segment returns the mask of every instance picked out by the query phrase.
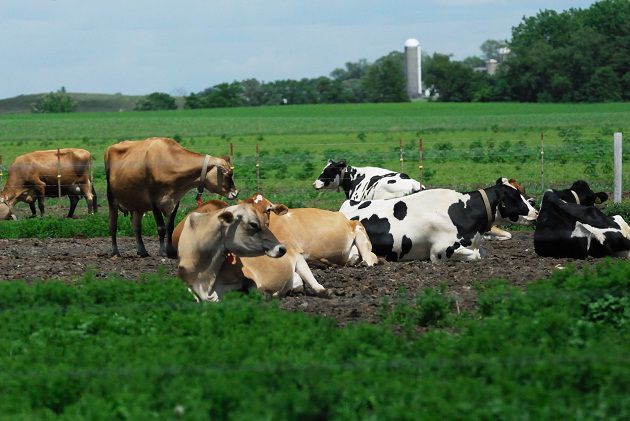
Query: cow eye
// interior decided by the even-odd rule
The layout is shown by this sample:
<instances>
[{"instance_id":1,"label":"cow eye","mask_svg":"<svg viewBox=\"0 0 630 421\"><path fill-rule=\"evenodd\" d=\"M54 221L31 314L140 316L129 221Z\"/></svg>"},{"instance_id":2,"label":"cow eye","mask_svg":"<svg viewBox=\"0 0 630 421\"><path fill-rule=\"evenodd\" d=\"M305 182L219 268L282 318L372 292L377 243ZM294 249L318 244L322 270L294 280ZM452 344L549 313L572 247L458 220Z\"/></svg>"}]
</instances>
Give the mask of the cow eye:
<instances>
[{"instance_id":1,"label":"cow eye","mask_svg":"<svg viewBox=\"0 0 630 421\"><path fill-rule=\"evenodd\" d=\"M259 230L260 229L259 224L255 223L256 222L251 222L249 225L252 229L257 230Z\"/></svg>"}]
</instances>

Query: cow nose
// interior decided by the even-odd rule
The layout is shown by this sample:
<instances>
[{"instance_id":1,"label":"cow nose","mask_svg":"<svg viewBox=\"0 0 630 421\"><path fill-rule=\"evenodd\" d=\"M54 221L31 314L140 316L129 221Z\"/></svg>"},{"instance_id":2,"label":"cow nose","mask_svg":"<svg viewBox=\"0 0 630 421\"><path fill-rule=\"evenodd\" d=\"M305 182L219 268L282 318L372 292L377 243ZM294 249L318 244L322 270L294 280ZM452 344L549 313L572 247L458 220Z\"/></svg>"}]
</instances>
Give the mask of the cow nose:
<instances>
[{"instance_id":1,"label":"cow nose","mask_svg":"<svg viewBox=\"0 0 630 421\"><path fill-rule=\"evenodd\" d=\"M278 251L277 252L278 256L276 257L281 257L285 255L287 250L285 246L282 245L278 247Z\"/></svg>"}]
</instances>

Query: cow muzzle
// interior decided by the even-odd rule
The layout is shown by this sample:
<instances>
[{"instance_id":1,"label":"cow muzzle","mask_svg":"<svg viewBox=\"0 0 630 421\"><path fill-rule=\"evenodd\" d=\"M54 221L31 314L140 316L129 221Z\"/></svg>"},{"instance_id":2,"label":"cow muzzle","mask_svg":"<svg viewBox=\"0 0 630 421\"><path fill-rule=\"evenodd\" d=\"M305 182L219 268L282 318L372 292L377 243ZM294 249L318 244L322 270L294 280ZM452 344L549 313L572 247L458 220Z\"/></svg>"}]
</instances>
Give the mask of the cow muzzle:
<instances>
[{"instance_id":1,"label":"cow muzzle","mask_svg":"<svg viewBox=\"0 0 630 421\"><path fill-rule=\"evenodd\" d=\"M285 246L281 244L279 244L270 249L265 250L265 254L270 257L275 258L279 258L285 255L287 250Z\"/></svg>"},{"instance_id":2,"label":"cow muzzle","mask_svg":"<svg viewBox=\"0 0 630 421\"><path fill-rule=\"evenodd\" d=\"M233 200L237 198L238 194L238 190L234 190L229 192L227 198L231 200Z\"/></svg>"},{"instance_id":3,"label":"cow muzzle","mask_svg":"<svg viewBox=\"0 0 630 421\"><path fill-rule=\"evenodd\" d=\"M317 190L322 189L325 185L322 181L318 179L313 183L313 187Z\"/></svg>"}]
</instances>

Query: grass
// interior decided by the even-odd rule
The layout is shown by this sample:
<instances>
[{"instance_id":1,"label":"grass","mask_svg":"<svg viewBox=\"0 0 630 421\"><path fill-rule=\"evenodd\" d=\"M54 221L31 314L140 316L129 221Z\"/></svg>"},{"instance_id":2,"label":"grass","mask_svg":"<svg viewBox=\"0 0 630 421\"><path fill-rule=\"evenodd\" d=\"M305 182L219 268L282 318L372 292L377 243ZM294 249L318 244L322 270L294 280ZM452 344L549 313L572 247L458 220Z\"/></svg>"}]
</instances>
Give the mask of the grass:
<instances>
[{"instance_id":1,"label":"grass","mask_svg":"<svg viewBox=\"0 0 630 421\"><path fill-rule=\"evenodd\" d=\"M95 158L94 175L96 190L105 199L105 181L102 157L106 147L120 140L153 136L176 137L186 147L197 152L224 155L234 148L235 180L244 197L260 190L274 201L294 207L304 206L337 209L345 197L342 193L313 191L311 185L328 159L347 159L350 165L386 167L398 171L403 170L418 179L418 139L423 138L423 183L430 187L443 187L466 191L489 185L502 176L517 178L530 194L539 195L548 187L565 187L578 178L587 179L594 189L612 191L612 132L627 129L630 118L630 105L623 103L601 104L451 104L416 102L404 104L367 104L317 105L131 113L78 113L62 115L0 115L0 155L6 167L16 156L30 151L63 147L79 147L89 150ZM545 140L544 184L541 176L540 147L541 130ZM256 179L256 144L260 151L260 179ZM21 203L17 208L18 217L26 217L28 207ZM399 144L403 140L404 160L401 166ZM630 172L624 174L624 185L630 183Z\"/></svg>"},{"instance_id":2,"label":"grass","mask_svg":"<svg viewBox=\"0 0 630 421\"><path fill-rule=\"evenodd\" d=\"M162 273L148 275L135 284L114 278L96 280L90 272L73 282L0 283L0 413L9 418L117 418L308 419L529 418L588 418L627 419L630 415L630 366L626 349L630 335L630 262L605 262L581 273L569 269L555 274L550 280L534 282L524 291L496 280L479 286L479 310L470 314L454 315L450 299L437 291L426 291L414 300L383 311L382 323L372 325L357 324L338 329L332 319L279 311L276 302L261 301L259 295L233 296L221 304L195 304L181 282Z\"/></svg>"}]
</instances>

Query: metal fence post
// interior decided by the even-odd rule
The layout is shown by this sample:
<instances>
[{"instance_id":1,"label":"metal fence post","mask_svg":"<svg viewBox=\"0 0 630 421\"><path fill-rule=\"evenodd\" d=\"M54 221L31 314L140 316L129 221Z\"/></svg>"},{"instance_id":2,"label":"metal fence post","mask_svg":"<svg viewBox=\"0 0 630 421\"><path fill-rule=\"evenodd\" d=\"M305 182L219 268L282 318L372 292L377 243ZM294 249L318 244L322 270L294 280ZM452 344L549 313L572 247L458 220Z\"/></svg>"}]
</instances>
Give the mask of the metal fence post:
<instances>
[{"instance_id":1,"label":"metal fence post","mask_svg":"<svg viewBox=\"0 0 630 421\"><path fill-rule=\"evenodd\" d=\"M401 138L399 142L399 146L400 156L399 161L400 159L400 168L401 168L400 172L403 173L404 173L404 160L403 143L403 139Z\"/></svg>"},{"instance_id":2,"label":"metal fence post","mask_svg":"<svg viewBox=\"0 0 630 421\"><path fill-rule=\"evenodd\" d=\"M615 132L613 136L614 160L614 182L613 199L614 203L620 203L622 198L622 132Z\"/></svg>"},{"instance_id":3,"label":"metal fence post","mask_svg":"<svg viewBox=\"0 0 630 421\"><path fill-rule=\"evenodd\" d=\"M419 153L419 180L422 185L423 171L423 140L421 137L418 141Z\"/></svg>"},{"instance_id":4,"label":"metal fence post","mask_svg":"<svg viewBox=\"0 0 630 421\"><path fill-rule=\"evenodd\" d=\"M542 130L540 135L541 145L541 150L540 154L541 164L541 189L543 195L545 191L544 166L544 133Z\"/></svg>"},{"instance_id":5,"label":"metal fence post","mask_svg":"<svg viewBox=\"0 0 630 421\"><path fill-rule=\"evenodd\" d=\"M256 147L256 162L255 166L256 170L256 179L257 193L261 193L260 186L260 173L259 154L259 145L257 142Z\"/></svg>"}]
</instances>

